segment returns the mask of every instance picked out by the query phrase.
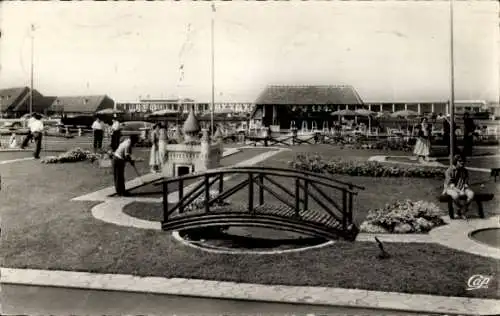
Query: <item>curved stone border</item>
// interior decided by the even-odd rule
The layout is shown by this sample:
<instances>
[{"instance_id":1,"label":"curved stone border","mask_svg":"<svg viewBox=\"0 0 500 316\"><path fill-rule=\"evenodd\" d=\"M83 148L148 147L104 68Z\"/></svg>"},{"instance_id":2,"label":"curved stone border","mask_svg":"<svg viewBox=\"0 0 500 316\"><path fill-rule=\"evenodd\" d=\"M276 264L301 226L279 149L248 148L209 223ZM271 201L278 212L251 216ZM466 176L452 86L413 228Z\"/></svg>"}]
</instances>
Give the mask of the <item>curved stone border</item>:
<instances>
[{"instance_id":1,"label":"curved stone border","mask_svg":"<svg viewBox=\"0 0 500 316\"><path fill-rule=\"evenodd\" d=\"M93 217L99 220L109 223L121 226L131 227L143 229L161 230L161 223L159 222L150 221L136 218L126 214L122 211L125 206L137 200L133 199L128 199L118 198L116 199L110 199L104 202L93 207L91 210Z\"/></svg>"},{"instance_id":2,"label":"curved stone border","mask_svg":"<svg viewBox=\"0 0 500 316\"><path fill-rule=\"evenodd\" d=\"M389 157L408 157L410 161L412 156L390 156L378 155L376 156L371 156L367 161L374 161L384 163L393 164L408 165L412 166L433 167L441 167L446 168L448 166L436 161L423 162L410 162L394 161L390 161L386 159ZM487 173L491 172L491 169L484 168L470 167L465 168L472 171L483 172ZM487 158L493 156L477 156L471 158Z\"/></svg>"},{"instance_id":3,"label":"curved stone border","mask_svg":"<svg viewBox=\"0 0 500 316\"><path fill-rule=\"evenodd\" d=\"M254 251L232 250L222 250L228 248L221 248L215 247L212 249L201 247L190 242L181 237L177 230L172 233L173 238L185 246L189 247L210 253L223 254L241 254L250 255L254 254L259 255L269 254L272 255L289 253L296 252L301 252L309 250L323 248L334 244L333 240L313 246L303 247L295 249L280 250L268 251Z\"/></svg>"},{"instance_id":4,"label":"curved stone border","mask_svg":"<svg viewBox=\"0 0 500 316\"><path fill-rule=\"evenodd\" d=\"M429 234L431 237L433 242L443 245L447 247L459 250L484 257L494 258L500 260L500 249L478 242L469 237L469 234L475 230L487 228L500 228L500 215L498 215L485 219L453 220L450 224L434 228Z\"/></svg>"},{"instance_id":5,"label":"curved stone border","mask_svg":"<svg viewBox=\"0 0 500 316\"><path fill-rule=\"evenodd\" d=\"M490 227L487 228L479 229L469 232L468 237L472 240L483 245L490 247L499 248L495 246L492 246L488 243L473 237L473 234L476 233L492 230L500 230L500 228Z\"/></svg>"}]
</instances>

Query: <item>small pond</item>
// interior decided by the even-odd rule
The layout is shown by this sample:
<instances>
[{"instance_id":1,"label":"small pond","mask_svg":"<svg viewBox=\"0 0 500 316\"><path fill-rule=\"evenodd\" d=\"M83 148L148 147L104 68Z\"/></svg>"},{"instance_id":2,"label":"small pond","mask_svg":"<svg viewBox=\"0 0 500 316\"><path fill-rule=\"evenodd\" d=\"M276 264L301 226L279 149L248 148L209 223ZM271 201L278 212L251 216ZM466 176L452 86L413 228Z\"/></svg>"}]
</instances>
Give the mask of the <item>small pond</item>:
<instances>
[{"instance_id":1,"label":"small pond","mask_svg":"<svg viewBox=\"0 0 500 316\"><path fill-rule=\"evenodd\" d=\"M469 237L474 240L492 247L500 248L500 228L485 228L487 229L482 229L474 231L469 234Z\"/></svg>"}]
</instances>

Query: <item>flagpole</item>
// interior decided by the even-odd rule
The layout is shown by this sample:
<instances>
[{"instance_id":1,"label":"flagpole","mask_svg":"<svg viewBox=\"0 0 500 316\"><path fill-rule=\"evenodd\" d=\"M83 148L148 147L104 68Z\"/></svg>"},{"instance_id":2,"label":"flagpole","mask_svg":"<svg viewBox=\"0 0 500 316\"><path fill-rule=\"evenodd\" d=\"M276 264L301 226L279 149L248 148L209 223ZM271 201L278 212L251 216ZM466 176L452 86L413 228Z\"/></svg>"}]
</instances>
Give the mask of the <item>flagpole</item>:
<instances>
[{"instance_id":1,"label":"flagpole","mask_svg":"<svg viewBox=\"0 0 500 316\"><path fill-rule=\"evenodd\" d=\"M211 134L213 137L214 133L214 109L215 105L214 103L215 93L215 87L214 83L215 77L214 63L215 65L214 46L214 34L215 16L215 12L216 12L214 3L211 4L212 9L211 24L211 81L212 85L211 100Z\"/></svg>"},{"instance_id":2,"label":"flagpole","mask_svg":"<svg viewBox=\"0 0 500 316\"><path fill-rule=\"evenodd\" d=\"M450 0L449 4L450 20L450 80L451 78L450 87L451 89L449 109L450 115L450 156L449 158L451 166L453 164L453 160L455 145L455 114L454 108L455 108L454 104L455 100L454 81L454 35L453 4L454 0Z\"/></svg>"},{"instance_id":3,"label":"flagpole","mask_svg":"<svg viewBox=\"0 0 500 316\"><path fill-rule=\"evenodd\" d=\"M30 96L29 111L30 115L32 114L33 106L33 89L34 83L33 85L34 69L34 33L35 29L34 24L31 24L31 59L30 78Z\"/></svg>"}]
</instances>

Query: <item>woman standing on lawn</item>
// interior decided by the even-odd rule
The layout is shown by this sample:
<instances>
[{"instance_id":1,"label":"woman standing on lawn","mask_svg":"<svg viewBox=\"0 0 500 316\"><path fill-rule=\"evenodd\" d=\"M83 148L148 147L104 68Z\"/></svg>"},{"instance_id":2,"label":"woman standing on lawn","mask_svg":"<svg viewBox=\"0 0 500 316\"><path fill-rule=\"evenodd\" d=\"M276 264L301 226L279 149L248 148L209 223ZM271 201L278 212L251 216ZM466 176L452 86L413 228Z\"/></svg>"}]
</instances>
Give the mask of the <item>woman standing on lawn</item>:
<instances>
[{"instance_id":1,"label":"woman standing on lawn","mask_svg":"<svg viewBox=\"0 0 500 316\"><path fill-rule=\"evenodd\" d=\"M151 172L153 173L157 173L159 169L160 165L159 150L158 146L159 144L159 124L155 124L152 131L151 132L151 142L152 142L150 154L150 161L149 163Z\"/></svg>"},{"instance_id":2,"label":"woman standing on lawn","mask_svg":"<svg viewBox=\"0 0 500 316\"><path fill-rule=\"evenodd\" d=\"M158 136L158 148L159 156L160 168L162 168L165 161L166 150L167 142L167 128L165 123L160 121L159 125Z\"/></svg>"},{"instance_id":3,"label":"woman standing on lawn","mask_svg":"<svg viewBox=\"0 0 500 316\"><path fill-rule=\"evenodd\" d=\"M414 154L418 157L420 161L424 160L427 161L430 154L430 149L431 145L430 140L430 130L429 126L427 122L427 118L423 117L421 123L417 128L418 133L417 138L416 144L414 150Z\"/></svg>"}]
</instances>

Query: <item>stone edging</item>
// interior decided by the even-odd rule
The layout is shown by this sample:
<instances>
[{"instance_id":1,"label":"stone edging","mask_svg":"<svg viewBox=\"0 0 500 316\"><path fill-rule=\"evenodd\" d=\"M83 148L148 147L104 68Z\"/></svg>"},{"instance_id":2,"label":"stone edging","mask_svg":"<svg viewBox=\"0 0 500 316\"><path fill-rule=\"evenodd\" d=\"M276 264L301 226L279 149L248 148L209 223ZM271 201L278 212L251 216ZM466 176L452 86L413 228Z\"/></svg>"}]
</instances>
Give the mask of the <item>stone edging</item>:
<instances>
[{"instance_id":1,"label":"stone edging","mask_svg":"<svg viewBox=\"0 0 500 316\"><path fill-rule=\"evenodd\" d=\"M251 255L263 255L267 254L272 255L283 254L295 252L301 252L309 250L317 249L329 246L335 243L332 241L327 241L318 245L302 247L294 249L281 250L261 251L228 250L224 250L223 248L216 248L210 249L201 247L190 242L181 237L178 231L172 232L172 237L177 241L185 246L193 248L202 251L210 253L221 254L235 254L242 255L240 254Z\"/></svg>"},{"instance_id":2,"label":"stone edging","mask_svg":"<svg viewBox=\"0 0 500 316\"><path fill-rule=\"evenodd\" d=\"M394 164L405 165L415 166L428 167L440 167L444 168L448 167L448 166L436 161L431 161L422 163L418 163L399 161L388 161L387 158L390 157L409 157L410 159L410 156L388 156L379 155L375 156L371 156L368 160L369 161L374 161L382 163ZM491 169L483 168L470 167L466 167L466 169L473 171L490 173ZM478 158L484 158L489 156L485 156L483 157L475 157Z\"/></svg>"},{"instance_id":3,"label":"stone edging","mask_svg":"<svg viewBox=\"0 0 500 316\"><path fill-rule=\"evenodd\" d=\"M500 305L497 300L459 297L451 297L366 290L320 287L269 285L201 280L177 278L144 277L116 274L99 274L80 272L1 268L2 283L9 284L20 284L38 286L50 286L74 288L151 293L170 295L193 296L206 298L248 300L254 301L350 307L434 313L496 315L500 314Z\"/></svg>"}]
</instances>

